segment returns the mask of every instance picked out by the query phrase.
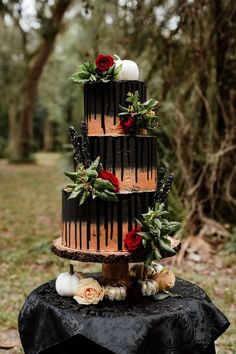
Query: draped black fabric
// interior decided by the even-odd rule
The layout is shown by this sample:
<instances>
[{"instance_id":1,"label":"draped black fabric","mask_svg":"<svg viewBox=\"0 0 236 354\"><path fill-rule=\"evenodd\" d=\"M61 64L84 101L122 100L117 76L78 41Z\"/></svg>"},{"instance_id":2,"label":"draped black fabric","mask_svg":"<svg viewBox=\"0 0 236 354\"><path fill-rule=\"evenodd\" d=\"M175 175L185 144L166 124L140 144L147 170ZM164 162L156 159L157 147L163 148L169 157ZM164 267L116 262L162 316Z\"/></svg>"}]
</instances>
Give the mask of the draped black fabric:
<instances>
[{"instance_id":1,"label":"draped black fabric","mask_svg":"<svg viewBox=\"0 0 236 354\"><path fill-rule=\"evenodd\" d=\"M215 354L214 341L229 327L229 322L220 310L216 308L204 291L196 285L178 278L175 286L171 291L179 296L157 301L150 297L144 297L136 301L103 301L96 305L80 305L72 298L61 297L56 293L54 280L42 285L33 291L27 298L19 316L19 331L25 354L36 354L40 353L49 354L84 354L93 352L97 354L107 354L111 353L120 354L196 354L200 353Z\"/></svg>"}]
</instances>

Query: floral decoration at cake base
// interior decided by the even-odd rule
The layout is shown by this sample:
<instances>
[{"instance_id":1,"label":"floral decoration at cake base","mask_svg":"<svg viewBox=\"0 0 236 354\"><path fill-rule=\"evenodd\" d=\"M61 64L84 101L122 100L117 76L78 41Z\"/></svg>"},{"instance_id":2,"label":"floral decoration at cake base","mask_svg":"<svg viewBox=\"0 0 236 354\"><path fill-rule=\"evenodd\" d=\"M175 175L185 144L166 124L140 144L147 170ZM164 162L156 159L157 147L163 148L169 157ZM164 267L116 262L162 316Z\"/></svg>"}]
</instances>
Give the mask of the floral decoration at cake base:
<instances>
[{"instance_id":1,"label":"floral decoration at cake base","mask_svg":"<svg viewBox=\"0 0 236 354\"><path fill-rule=\"evenodd\" d=\"M121 301L127 299L135 300L143 296L155 296L159 293L164 291L167 296L167 291L175 285L175 277L174 273L161 265L154 262L153 264L146 267L142 264L139 264L132 267L129 272L129 284L124 284L107 279L101 278L86 277L86 274L71 272L72 266L70 265L70 273L63 273L58 276L56 282L56 291L61 296L72 296L79 304L84 305L97 304L101 301L106 299L112 301ZM62 285L62 277L70 277L70 279L66 279Z\"/></svg>"}]
</instances>

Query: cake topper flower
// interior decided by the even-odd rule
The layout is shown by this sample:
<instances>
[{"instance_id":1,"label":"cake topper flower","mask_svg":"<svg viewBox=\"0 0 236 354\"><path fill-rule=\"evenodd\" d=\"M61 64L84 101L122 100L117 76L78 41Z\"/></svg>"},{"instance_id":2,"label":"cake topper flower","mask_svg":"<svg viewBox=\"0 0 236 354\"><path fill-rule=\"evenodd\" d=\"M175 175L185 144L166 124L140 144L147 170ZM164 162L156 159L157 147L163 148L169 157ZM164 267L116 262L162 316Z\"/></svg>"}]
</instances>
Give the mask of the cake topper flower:
<instances>
[{"instance_id":1,"label":"cake topper flower","mask_svg":"<svg viewBox=\"0 0 236 354\"><path fill-rule=\"evenodd\" d=\"M96 66L98 71L106 72L107 70L115 64L113 58L109 55L107 55L99 54L96 59Z\"/></svg>"},{"instance_id":2,"label":"cake topper flower","mask_svg":"<svg viewBox=\"0 0 236 354\"><path fill-rule=\"evenodd\" d=\"M101 82L103 83L107 83L111 81L116 80L121 69L122 68L122 64L118 66L115 63L112 57L109 55L98 54L97 58L96 58L95 62L85 62L79 66L79 71L73 74L71 78L72 81L77 83L84 84L88 83L93 84Z\"/></svg>"},{"instance_id":3,"label":"cake topper flower","mask_svg":"<svg viewBox=\"0 0 236 354\"><path fill-rule=\"evenodd\" d=\"M144 103L140 102L139 94L137 90L135 93L128 92L126 101L129 105L126 107L120 105L120 111L119 115L120 121L120 128L124 134L136 135L140 133L142 129L147 129L151 134L156 135L158 126L158 116L156 115L157 101L153 99L150 99Z\"/></svg>"}]
</instances>

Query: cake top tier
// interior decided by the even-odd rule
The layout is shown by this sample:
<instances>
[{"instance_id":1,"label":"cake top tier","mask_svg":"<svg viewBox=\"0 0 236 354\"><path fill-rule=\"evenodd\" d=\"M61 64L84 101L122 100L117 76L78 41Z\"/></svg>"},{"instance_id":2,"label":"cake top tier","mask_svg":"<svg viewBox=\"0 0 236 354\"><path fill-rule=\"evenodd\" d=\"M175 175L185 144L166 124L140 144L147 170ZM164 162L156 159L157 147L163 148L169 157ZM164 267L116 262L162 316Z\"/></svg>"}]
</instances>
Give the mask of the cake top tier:
<instances>
[{"instance_id":1,"label":"cake top tier","mask_svg":"<svg viewBox=\"0 0 236 354\"><path fill-rule=\"evenodd\" d=\"M87 123L89 136L108 136L137 135L144 136L148 133L156 136L158 124L158 118L156 113L157 101L153 99L146 100L146 89L144 83L139 80L139 70L137 64L131 60L121 60L118 56L116 61L111 56L99 54L94 62L88 62L84 63L79 66L79 71L72 76L72 81L77 83L84 84L84 121Z\"/></svg>"}]
</instances>

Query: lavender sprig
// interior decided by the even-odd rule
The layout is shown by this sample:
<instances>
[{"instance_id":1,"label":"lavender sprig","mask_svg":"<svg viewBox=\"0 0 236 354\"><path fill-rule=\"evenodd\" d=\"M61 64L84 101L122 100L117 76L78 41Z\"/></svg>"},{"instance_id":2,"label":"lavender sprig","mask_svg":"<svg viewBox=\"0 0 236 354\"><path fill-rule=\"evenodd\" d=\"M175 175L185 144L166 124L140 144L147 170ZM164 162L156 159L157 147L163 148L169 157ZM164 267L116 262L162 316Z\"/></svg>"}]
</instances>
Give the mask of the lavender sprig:
<instances>
[{"instance_id":1,"label":"lavender sprig","mask_svg":"<svg viewBox=\"0 0 236 354\"><path fill-rule=\"evenodd\" d=\"M82 152L84 164L85 168L88 168L91 164L90 150L89 146L88 131L87 123L85 122L81 122L80 126L82 138Z\"/></svg>"},{"instance_id":2,"label":"lavender sprig","mask_svg":"<svg viewBox=\"0 0 236 354\"><path fill-rule=\"evenodd\" d=\"M76 131L74 127L72 126L70 126L68 130L68 135L69 133L70 140L73 146L73 152L75 165L80 165L78 164L83 163L83 159L81 145L79 140L80 140L79 136L78 136Z\"/></svg>"}]
</instances>

